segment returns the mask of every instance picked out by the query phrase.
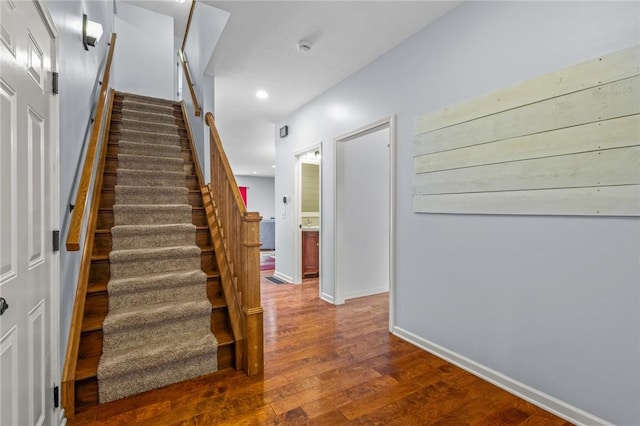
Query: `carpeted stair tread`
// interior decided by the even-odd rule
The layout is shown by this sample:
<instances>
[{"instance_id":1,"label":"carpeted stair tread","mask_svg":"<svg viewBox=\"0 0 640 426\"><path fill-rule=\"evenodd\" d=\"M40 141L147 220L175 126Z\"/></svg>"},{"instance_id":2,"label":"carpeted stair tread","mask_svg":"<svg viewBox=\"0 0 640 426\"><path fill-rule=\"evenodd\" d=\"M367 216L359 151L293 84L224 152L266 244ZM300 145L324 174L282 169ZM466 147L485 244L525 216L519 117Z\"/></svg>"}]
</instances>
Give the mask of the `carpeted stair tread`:
<instances>
[{"instance_id":1,"label":"carpeted stair tread","mask_svg":"<svg viewBox=\"0 0 640 426\"><path fill-rule=\"evenodd\" d=\"M175 341L168 339L160 344L146 346L140 351L130 349L126 350L103 353L98 367L99 391L100 404L149 390L217 371L217 341L212 333L198 331Z\"/></svg>"},{"instance_id":2,"label":"carpeted stair tread","mask_svg":"<svg viewBox=\"0 0 640 426\"><path fill-rule=\"evenodd\" d=\"M157 274L149 274L142 276L117 279L111 279L107 286L109 294L109 310L117 311L135 306L140 294L144 294L147 303L166 303L206 297L206 288L207 276L202 270L193 270L184 272L173 272Z\"/></svg>"},{"instance_id":3,"label":"carpeted stair tread","mask_svg":"<svg viewBox=\"0 0 640 426\"><path fill-rule=\"evenodd\" d=\"M123 117L127 117L127 119L131 119L141 121L160 123L173 123L175 120L173 113L162 113L150 112L145 110L137 109L131 109L127 107L123 107L121 111Z\"/></svg>"},{"instance_id":4,"label":"carpeted stair tread","mask_svg":"<svg viewBox=\"0 0 640 426\"><path fill-rule=\"evenodd\" d=\"M201 270L190 270L192 271L150 274L140 277L135 277L110 280L107 286L109 292L109 296L118 296L124 294L146 291L145 290L206 284L207 275Z\"/></svg>"},{"instance_id":5,"label":"carpeted stair tread","mask_svg":"<svg viewBox=\"0 0 640 426\"><path fill-rule=\"evenodd\" d=\"M177 101L171 100L151 97L135 94L127 93L123 93L123 102L131 102L143 104L148 105L155 105L169 107L173 107L178 105Z\"/></svg>"},{"instance_id":6,"label":"carpeted stair tread","mask_svg":"<svg viewBox=\"0 0 640 426\"><path fill-rule=\"evenodd\" d=\"M126 118L121 118L121 125L122 129L133 130L147 132L151 132L161 134L172 134L170 135L178 134L178 126L175 124L170 124L144 121L134 120Z\"/></svg>"},{"instance_id":7,"label":"carpeted stair tread","mask_svg":"<svg viewBox=\"0 0 640 426\"><path fill-rule=\"evenodd\" d=\"M151 361L161 361L167 363L179 360L186 357L183 355L194 356L202 354L207 350L209 345L213 344L217 346L217 342L213 335L209 333L198 333L194 332L179 341L166 341L156 345L142 348L145 355L143 360L140 359L140 352L132 350L120 350L110 351L108 359L101 361L98 370L98 376L103 378L108 377L117 372L121 374L126 373L133 372L150 364ZM142 366L139 361L143 361Z\"/></svg>"},{"instance_id":8,"label":"carpeted stair tread","mask_svg":"<svg viewBox=\"0 0 640 426\"><path fill-rule=\"evenodd\" d=\"M154 171L159 170L163 171L184 172L184 161L182 158L178 158L144 155L137 155L118 153L118 167L122 169L152 170Z\"/></svg>"},{"instance_id":9,"label":"carpeted stair tread","mask_svg":"<svg viewBox=\"0 0 640 426\"><path fill-rule=\"evenodd\" d=\"M171 320L179 320L194 316L209 316L211 313L211 305L209 301L205 299L198 301L185 301L175 304L168 303L154 304L141 304L132 309L125 311L109 313L103 323L103 329L109 332L119 330L128 330L151 325L158 323L165 323Z\"/></svg>"},{"instance_id":10,"label":"carpeted stair tread","mask_svg":"<svg viewBox=\"0 0 640 426\"><path fill-rule=\"evenodd\" d=\"M132 249L112 251L109 256L110 260L110 275L112 279L115 279L140 276L150 274L195 270L201 268L201 250L196 246L189 246L185 247L168 247L141 249Z\"/></svg>"},{"instance_id":11,"label":"carpeted stair tread","mask_svg":"<svg viewBox=\"0 0 640 426\"><path fill-rule=\"evenodd\" d=\"M118 311L110 311L103 323L103 351L112 351L139 346L139 342L144 341L146 345L152 345L164 341L173 337L188 334L192 330L205 329L211 325L211 304L207 299L196 301L182 301L178 303L164 303L145 305L146 299L141 295L138 306L134 309Z\"/></svg>"},{"instance_id":12,"label":"carpeted stair tread","mask_svg":"<svg viewBox=\"0 0 640 426\"><path fill-rule=\"evenodd\" d=\"M185 204L176 204L172 205L164 204L151 204L147 205L127 204L122 205L116 204L113 206L114 218L114 225L155 225L185 223L192 223L192 206Z\"/></svg>"},{"instance_id":13,"label":"carpeted stair tread","mask_svg":"<svg viewBox=\"0 0 640 426\"><path fill-rule=\"evenodd\" d=\"M182 148L178 145L164 145L152 143L138 142L123 140L118 141L118 151L123 154L140 155L156 155L164 157L178 158L182 158Z\"/></svg>"},{"instance_id":14,"label":"carpeted stair tread","mask_svg":"<svg viewBox=\"0 0 640 426\"><path fill-rule=\"evenodd\" d=\"M153 104L131 100L123 99L122 104L122 110L132 110L136 111L154 113L166 115L172 115L174 112L174 108L172 105L158 104Z\"/></svg>"},{"instance_id":15,"label":"carpeted stair tread","mask_svg":"<svg viewBox=\"0 0 640 426\"><path fill-rule=\"evenodd\" d=\"M183 204L185 205L189 203L189 190L185 187L160 187L138 186L115 185L114 189L115 195L115 205L121 205L128 204L139 205L141 200L146 204Z\"/></svg>"},{"instance_id":16,"label":"carpeted stair tread","mask_svg":"<svg viewBox=\"0 0 640 426\"><path fill-rule=\"evenodd\" d=\"M152 143L160 145L169 145L180 146L180 135L176 134L169 134L149 132L139 131L138 130L122 129L120 132L120 139L128 141Z\"/></svg>"},{"instance_id":17,"label":"carpeted stair tread","mask_svg":"<svg viewBox=\"0 0 640 426\"><path fill-rule=\"evenodd\" d=\"M136 186L148 186L181 187L185 186L186 175L184 171L141 170L133 169L125 169L119 168L116 170L117 174L117 184L121 185Z\"/></svg>"},{"instance_id":18,"label":"carpeted stair tread","mask_svg":"<svg viewBox=\"0 0 640 426\"><path fill-rule=\"evenodd\" d=\"M148 260L150 258L158 260L165 260L177 257L196 256L200 256L201 252L200 248L194 245L195 246L180 246L140 249L112 250L109 256L111 263L129 263Z\"/></svg>"},{"instance_id":19,"label":"carpeted stair tread","mask_svg":"<svg viewBox=\"0 0 640 426\"><path fill-rule=\"evenodd\" d=\"M111 231L112 237L112 250L135 249L193 245L196 229L195 225L191 224L175 224L152 225L119 225L112 227Z\"/></svg>"}]
</instances>

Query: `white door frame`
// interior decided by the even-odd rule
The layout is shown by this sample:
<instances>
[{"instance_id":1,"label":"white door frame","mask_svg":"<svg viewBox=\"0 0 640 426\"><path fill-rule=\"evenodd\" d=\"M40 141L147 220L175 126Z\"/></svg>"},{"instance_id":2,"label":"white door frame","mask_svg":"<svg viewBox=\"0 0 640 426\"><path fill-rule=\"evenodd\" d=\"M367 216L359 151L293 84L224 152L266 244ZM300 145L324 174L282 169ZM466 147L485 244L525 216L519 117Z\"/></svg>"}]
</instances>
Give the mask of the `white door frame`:
<instances>
[{"instance_id":1,"label":"white door frame","mask_svg":"<svg viewBox=\"0 0 640 426\"><path fill-rule=\"evenodd\" d=\"M348 141L385 128L389 128L389 229L389 331L395 322L394 300L395 294L395 192L396 125L396 116L390 116L335 138L334 143L334 198L334 275L334 298L333 303L337 305L345 303L344 292L344 286L341 282L340 253L341 247L338 230L341 219L339 208L341 191L338 180L338 171L342 164L342 144Z\"/></svg>"},{"instance_id":2,"label":"white door frame","mask_svg":"<svg viewBox=\"0 0 640 426\"><path fill-rule=\"evenodd\" d=\"M49 169L52 175L48 177L52 183L50 190L51 196L51 214L48 228L50 237L53 230L61 230L59 214L60 161L59 128L59 95L50 95L50 116L49 120L50 126L50 139L51 149ZM59 285L60 265L60 251L51 253L51 277L50 302L51 310L50 314L51 348L51 378L54 384L60 388L60 380L61 366L59 361L60 347L60 289ZM44 0L33 0L53 40L51 48L51 70L57 73L59 61L59 41L57 28ZM64 411L61 407L55 408L51 420L51 424L58 425L66 422ZM58 393L59 402L62 396ZM62 240L58 244L62 247Z\"/></svg>"},{"instance_id":3,"label":"white door frame","mask_svg":"<svg viewBox=\"0 0 640 426\"><path fill-rule=\"evenodd\" d=\"M323 167L322 152L322 142L318 143L297 151L294 154L296 160L295 164L294 197L295 201L294 212L294 237L293 241L294 247L294 261L295 263L293 271L293 283L298 284L302 284L302 239L300 225L302 221L301 212L302 204L301 199L302 177L302 156L310 152L320 151L319 178L319 209L320 213L319 234L320 239L319 260L319 289L322 289L321 281L322 279L322 234L323 230L322 221L323 216L322 211L322 171Z\"/></svg>"}]
</instances>

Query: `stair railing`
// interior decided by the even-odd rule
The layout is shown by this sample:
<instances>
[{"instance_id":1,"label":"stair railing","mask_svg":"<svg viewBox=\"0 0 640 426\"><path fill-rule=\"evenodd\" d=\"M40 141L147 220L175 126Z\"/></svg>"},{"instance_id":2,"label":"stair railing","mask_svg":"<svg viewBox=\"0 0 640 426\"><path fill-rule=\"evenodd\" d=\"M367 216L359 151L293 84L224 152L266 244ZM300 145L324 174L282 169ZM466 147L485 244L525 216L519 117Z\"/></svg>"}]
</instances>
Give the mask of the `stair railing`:
<instances>
[{"instance_id":1,"label":"stair railing","mask_svg":"<svg viewBox=\"0 0 640 426\"><path fill-rule=\"evenodd\" d=\"M89 143L82 170L81 177L72 214L66 245L68 251L78 251L80 247L80 241L91 180L94 174L93 197L89 212L83 246L81 261L72 314L61 381L61 402L68 419L73 419L75 415L75 379L85 301L89 280L91 259L93 248L94 234L100 197L97 193L102 184L102 175L110 125L112 106L114 95L112 89L108 96L110 71L117 34L112 33L109 45L94 122L91 130ZM102 140L97 165L95 155ZM102 138L99 137L102 129Z\"/></svg>"},{"instance_id":2,"label":"stair railing","mask_svg":"<svg viewBox=\"0 0 640 426\"><path fill-rule=\"evenodd\" d=\"M184 51L190 27L193 15L195 8L196 1L193 0L192 3L183 40L182 46L179 50L179 56L180 60L183 70L184 74L194 107L194 113L196 117L201 117L201 109L196 95L189 68L187 59L186 59Z\"/></svg>"},{"instance_id":3,"label":"stair railing","mask_svg":"<svg viewBox=\"0 0 640 426\"><path fill-rule=\"evenodd\" d=\"M79 251L80 247L80 241L91 180L95 166L96 153L100 136L100 131L103 127L105 112L105 108L107 101L107 93L109 86L110 72L115 46L116 34L112 33L104 71L101 83L101 88L90 136L89 142L82 170L73 210L66 242L66 247L68 251Z\"/></svg>"},{"instance_id":4,"label":"stair railing","mask_svg":"<svg viewBox=\"0 0 640 426\"><path fill-rule=\"evenodd\" d=\"M216 259L220 280L222 285L234 339L235 342L243 342L245 338L245 323L236 283L236 279L232 274L232 262L227 251L223 249L223 243L220 224L217 219L213 201L208 187L205 183L200 164L193 141L193 136L185 102L181 101L181 108L186 130L193 158L194 166L202 196L208 225ZM235 369L244 369L244 350L239 343L235 351Z\"/></svg>"},{"instance_id":5,"label":"stair railing","mask_svg":"<svg viewBox=\"0 0 640 426\"><path fill-rule=\"evenodd\" d=\"M244 332L242 341L237 343L237 347L241 345L243 349L242 366L248 375L258 374L264 370L263 325L263 310L261 306L260 285L260 248L259 225L261 218L257 212L248 212L243 201L220 139L212 113L207 113L204 119L210 130L210 159L211 183L207 186L213 209L213 215L220 233L219 241L226 260L229 276L235 286L235 290L240 296ZM215 247L216 253L219 247Z\"/></svg>"}]
</instances>

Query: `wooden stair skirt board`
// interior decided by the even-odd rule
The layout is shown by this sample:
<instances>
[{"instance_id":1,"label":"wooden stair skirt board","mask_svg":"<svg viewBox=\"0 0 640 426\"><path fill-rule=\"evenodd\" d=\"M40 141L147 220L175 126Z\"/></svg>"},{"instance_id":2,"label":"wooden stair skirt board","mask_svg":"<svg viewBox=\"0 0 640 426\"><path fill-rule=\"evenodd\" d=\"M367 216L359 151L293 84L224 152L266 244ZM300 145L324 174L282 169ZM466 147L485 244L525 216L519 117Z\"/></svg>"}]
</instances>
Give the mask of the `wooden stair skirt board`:
<instances>
[{"instance_id":1,"label":"wooden stair skirt board","mask_svg":"<svg viewBox=\"0 0 640 426\"><path fill-rule=\"evenodd\" d=\"M63 387L74 392L72 411L67 406L67 416L72 419L76 413L95 405L235 366L235 344L205 213L198 179L180 105L174 102L121 93L115 93L106 149L95 229L74 382Z\"/></svg>"}]
</instances>

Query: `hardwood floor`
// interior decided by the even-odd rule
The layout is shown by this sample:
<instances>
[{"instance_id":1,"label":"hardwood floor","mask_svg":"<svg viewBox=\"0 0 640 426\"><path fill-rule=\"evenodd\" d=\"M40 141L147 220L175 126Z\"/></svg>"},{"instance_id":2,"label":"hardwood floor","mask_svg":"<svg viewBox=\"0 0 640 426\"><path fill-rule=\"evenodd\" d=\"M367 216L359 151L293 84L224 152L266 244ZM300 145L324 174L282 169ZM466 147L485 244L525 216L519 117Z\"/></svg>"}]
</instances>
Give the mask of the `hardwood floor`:
<instances>
[{"instance_id":1,"label":"hardwood floor","mask_svg":"<svg viewBox=\"0 0 640 426\"><path fill-rule=\"evenodd\" d=\"M273 271L264 271L262 281L264 316L265 372L252 378L231 369L99 406L80 413L68 425L277 425L338 425L342 424L365 425L389 424L406 425L565 425L570 424L388 333L388 295L378 295L351 300L341 306L334 306L318 299L318 279L308 279L301 285L274 284L265 279Z\"/></svg>"}]
</instances>

